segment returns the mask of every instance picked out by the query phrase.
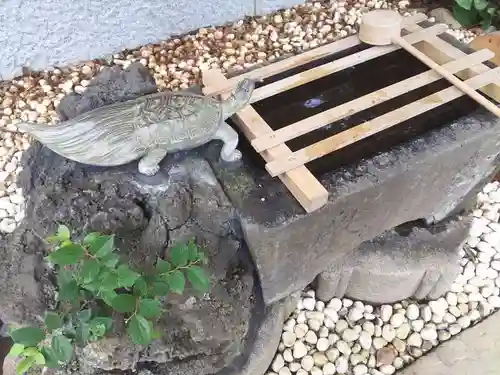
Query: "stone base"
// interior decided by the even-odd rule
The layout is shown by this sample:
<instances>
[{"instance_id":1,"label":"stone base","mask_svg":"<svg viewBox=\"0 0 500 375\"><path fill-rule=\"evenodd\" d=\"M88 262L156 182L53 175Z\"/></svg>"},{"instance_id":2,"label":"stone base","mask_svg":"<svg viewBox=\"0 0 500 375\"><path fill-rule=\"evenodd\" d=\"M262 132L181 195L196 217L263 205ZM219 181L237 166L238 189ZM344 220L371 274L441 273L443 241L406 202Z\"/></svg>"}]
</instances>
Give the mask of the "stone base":
<instances>
[{"instance_id":1,"label":"stone base","mask_svg":"<svg viewBox=\"0 0 500 375\"><path fill-rule=\"evenodd\" d=\"M317 285L316 291L318 298L327 301L334 297L347 297L372 303L392 303L410 297L417 299L435 299L446 293L460 271L459 258L459 251L468 231L469 219L462 220L458 217L451 221L426 228L417 227L410 223L386 232L372 240L365 242L341 261L335 263L319 275L316 281Z\"/></svg>"}]
</instances>

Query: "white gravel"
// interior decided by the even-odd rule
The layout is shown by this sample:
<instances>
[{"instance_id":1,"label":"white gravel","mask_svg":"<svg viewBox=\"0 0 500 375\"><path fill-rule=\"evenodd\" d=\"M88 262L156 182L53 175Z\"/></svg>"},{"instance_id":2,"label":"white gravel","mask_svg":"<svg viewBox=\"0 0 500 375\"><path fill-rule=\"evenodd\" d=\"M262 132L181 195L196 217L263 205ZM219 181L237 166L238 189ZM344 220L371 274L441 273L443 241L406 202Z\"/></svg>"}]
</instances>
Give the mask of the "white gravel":
<instances>
[{"instance_id":1,"label":"white gravel","mask_svg":"<svg viewBox=\"0 0 500 375\"><path fill-rule=\"evenodd\" d=\"M448 293L442 297L424 304L408 300L390 305L373 306L356 301L335 298L326 303L322 314L332 320L333 326L326 327L322 325L319 329L328 328L329 337L320 348L297 335L295 344L301 343L303 356L300 369L296 367L294 372L300 375L311 374L326 375L341 374L368 375L393 374L444 341L479 322L500 307L500 226L498 222L500 207L500 182L495 181L486 185L478 195L478 206L472 213L473 221L466 244L469 256L462 249L462 271ZM302 300L286 324L287 327L302 313L306 298L309 306L317 306L313 290L307 290L307 297ZM311 332L307 324L295 325L294 330ZM274 375L276 372L272 366L266 375ZM369 311L373 318L367 319L363 314ZM283 355L278 351L275 361ZM313 309L306 314L315 314ZM330 336L335 336L331 341Z\"/></svg>"}]
</instances>

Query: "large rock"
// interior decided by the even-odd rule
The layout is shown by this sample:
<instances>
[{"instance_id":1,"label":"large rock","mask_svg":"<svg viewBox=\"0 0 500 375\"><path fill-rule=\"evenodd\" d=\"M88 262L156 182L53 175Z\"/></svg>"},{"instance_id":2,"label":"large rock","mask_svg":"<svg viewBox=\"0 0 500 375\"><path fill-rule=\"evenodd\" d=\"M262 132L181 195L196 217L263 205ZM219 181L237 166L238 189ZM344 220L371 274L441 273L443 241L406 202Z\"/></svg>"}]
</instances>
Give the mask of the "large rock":
<instances>
[{"instance_id":1,"label":"large rock","mask_svg":"<svg viewBox=\"0 0 500 375\"><path fill-rule=\"evenodd\" d=\"M357 249L346 256L342 261L336 262L318 276L316 294L318 298L327 301L334 297L347 297L377 304L397 302L410 296L416 299L435 299L448 291L449 286L457 277L461 268L459 263L460 257L459 252L468 234L470 219L457 217L455 219L427 228L419 223L415 223L390 230L370 241L365 242Z\"/></svg>"},{"instance_id":2,"label":"large rock","mask_svg":"<svg viewBox=\"0 0 500 375\"><path fill-rule=\"evenodd\" d=\"M55 308L55 288L51 271L43 260L46 248L42 239L54 232L58 224L66 224L78 237L90 231L96 231L116 234L119 251L123 258L139 267L148 267L159 257L165 257L171 244L195 238L208 256L212 288L210 294L204 297L172 296L165 303L166 312L156 325L163 336L148 347L135 346L121 332L98 342L90 344L78 351L75 363L65 371L86 374L118 370L130 370L148 363L160 374L178 374L183 373L212 374L230 365L245 353L250 326L258 327L266 315L255 288L252 267L236 218L235 212L207 162L193 153L179 153L164 160L160 172L151 178L138 173L135 163L115 168L104 168L82 165L59 156L35 141L24 156L23 163L24 169L18 182L27 198L26 217L19 228L12 234L2 238L0 257L0 297L3 301L0 307L0 320L9 323L36 322L45 308ZM105 79L102 85L95 85L80 98L83 102L72 115L88 109L88 98L106 98L101 105L125 90L128 79L118 74L112 85Z\"/></svg>"}]
</instances>

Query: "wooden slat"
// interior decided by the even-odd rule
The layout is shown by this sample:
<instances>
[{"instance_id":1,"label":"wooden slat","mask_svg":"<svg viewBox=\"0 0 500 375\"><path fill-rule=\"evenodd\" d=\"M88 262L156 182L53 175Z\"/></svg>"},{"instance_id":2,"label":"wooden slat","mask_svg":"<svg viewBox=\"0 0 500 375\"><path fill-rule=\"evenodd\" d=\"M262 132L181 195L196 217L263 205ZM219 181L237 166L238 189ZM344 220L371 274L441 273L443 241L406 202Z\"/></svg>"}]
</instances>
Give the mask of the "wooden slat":
<instances>
[{"instance_id":1,"label":"wooden slat","mask_svg":"<svg viewBox=\"0 0 500 375\"><path fill-rule=\"evenodd\" d=\"M336 107L330 109L277 130L272 133L264 135L253 140L251 143L257 152L260 152L286 142L293 139L354 114L367 109L403 94L439 80L443 77L433 70L430 70L425 72L350 101ZM447 63L442 66L451 73L455 73L463 70L471 66L481 63L490 59L494 56L493 52L487 49L482 50Z\"/></svg>"},{"instance_id":2,"label":"wooden slat","mask_svg":"<svg viewBox=\"0 0 500 375\"><path fill-rule=\"evenodd\" d=\"M216 95L233 90L236 86L238 82L245 78L262 79L272 76L322 58L342 51L360 44L359 38L355 35L339 40L313 49L292 57L278 61L236 76L226 80L225 84L207 88L204 95ZM424 21L427 17L422 12L414 15L404 18L403 22L403 26L415 24Z\"/></svg>"},{"instance_id":3,"label":"wooden slat","mask_svg":"<svg viewBox=\"0 0 500 375\"><path fill-rule=\"evenodd\" d=\"M252 96L251 103L259 101L269 97L305 84L323 77L357 65L375 58L388 54L401 48L396 44L384 46L376 46L347 56L297 74L288 77L255 90ZM429 37L445 32L448 27L443 24L438 24L411 34L406 35L402 39L411 44L419 42Z\"/></svg>"},{"instance_id":4,"label":"wooden slat","mask_svg":"<svg viewBox=\"0 0 500 375\"><path fill-rule=\"evenodd\" d=\"M466 53L444 40L436 36L427 37L426 40L415 45L415 47L439 64L443 64L461 57L467 55ZM472 67L464 72L456 75L462 79L466 79L482 73L487 72L490 68L483 64ZM500 87L498 83L492 83L478 90L499 102L500 102ZM407 24L402 26L406 31L413 32L418 31L424 29L424 28L416 24Z\"/></svg>"},{"instance_id":5,"label":"wooden slat","mask_svg":"<svg viewBox=\"0 0 500 375\"><path fill-rule=\"evenodd\" d=\"M279 176L280 179L292 194L307 212L311 212L320 208L327 203L328 196L328 192L312 174L306 167L303 166ZM249 140L253 139L272 130L269 126L255 110L249 105L234 115L235 121ZM226 84L226 79L220 71L214 70L203 73L203 82L207 90L212 90ZM271 150L259 154L268 162L272 162L275 159L288 156L293 152L284 144Z\"/></svg>"},{"instance_id":6,"label":"wooden slat","mask_svg":"<svg viewBox=\"0 0 500 375\"><path fill-rule=\"evenodd\" d=\"M464 94L461 90L454 86L452 86L378 117L311 145L295 152L290 156L275 160L266 164L266 168L272 176L291 171L310 162L351 144L395 125L458 98ZM477 89L493 82L500 83L500 67L468 79L466 82L471 88Z\"/></svg>"}]
</instances>

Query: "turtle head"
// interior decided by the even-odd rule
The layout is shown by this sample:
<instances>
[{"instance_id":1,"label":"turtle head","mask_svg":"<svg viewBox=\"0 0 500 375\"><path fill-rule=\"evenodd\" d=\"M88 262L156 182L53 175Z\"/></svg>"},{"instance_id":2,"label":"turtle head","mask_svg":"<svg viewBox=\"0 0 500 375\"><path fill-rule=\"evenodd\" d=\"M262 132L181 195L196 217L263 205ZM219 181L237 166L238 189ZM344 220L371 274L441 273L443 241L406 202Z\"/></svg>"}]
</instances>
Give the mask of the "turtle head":
<instances>
[{"instance_id":1,"label":"turtle head","mask_svg":"<svg viewBox=\"0 0 500 375\"><path fill-rule=\"evenodd\" d=\"M243 108L248 104L250 100L255 87L257 80L246 78L238 82L238 83L235 89L231 95L227 100L223 101L224 114L224 118L228 118Z\"/></svg>"}]
</instances>

